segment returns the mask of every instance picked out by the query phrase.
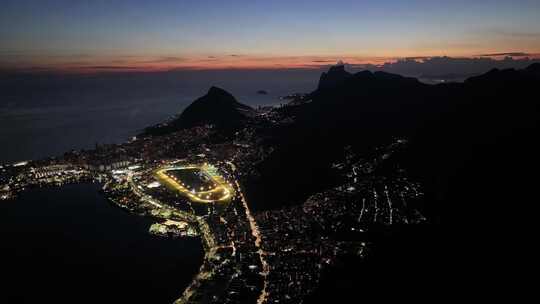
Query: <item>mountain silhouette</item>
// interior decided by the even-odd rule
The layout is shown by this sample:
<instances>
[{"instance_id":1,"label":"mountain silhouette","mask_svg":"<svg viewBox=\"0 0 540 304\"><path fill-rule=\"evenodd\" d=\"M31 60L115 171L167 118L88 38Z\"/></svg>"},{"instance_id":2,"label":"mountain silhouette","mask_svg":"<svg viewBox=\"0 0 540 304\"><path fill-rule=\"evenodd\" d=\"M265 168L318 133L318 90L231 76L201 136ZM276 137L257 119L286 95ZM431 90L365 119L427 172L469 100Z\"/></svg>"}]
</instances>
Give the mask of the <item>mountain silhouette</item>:
<instances>
[{"instance_id":1,"label":"mountain silhouette","mask_svg":"<svg viewBox=\"0 0 540 304\"><path fill-rule=\"evenodd\" d=\"M424 183L434 197L444 198L446 203L467 191L467 199L480 195L493 194L487 188L501 184L504 175L527 170L530 166L524 164L521 168L506 165L509 161L516 162L524 161L520 156L516 147L527 147L527 155L535 151L532 147L538 119L537 87L540 83L538 63L521 70L508 69L500 70L495 69L485 74L470 78L463 83L449 83L434 85L423 84L416 79L388 73L364 71L346 76L342 67L333 68L322 76L318 89L310 94L312 102L284 109L294 113L295 123L275 136L281 140L274 152L260 166L261 178L259 186L255 186L254 199L268 202L268 206L274 208L283 195L289 199L287 203L303 201L309 193L325 187L330 187L334 181L330 168L331 163L342 155L344 146L351 145L358 153L389 142L395 138L403 137L410 140L409 152L402 162L410 172ZM264 190L279 186L280 193ZM334 77L328 83L329 75L342 75ZM476 180L472 181L471 177L476 175ZM286 170L293 167L297 170Z\"/></svg>"},{"instance_id":2,"label":"mountain silhouette","mask_svg":"<svg viewBox=\"0 0 540 304\"><path fill-rule=\"evenodd\" d=\"M337 85L341 83L351 76L352 74L346 71L344 65L340 65L332 66L328 72L322 73L318 86L318 90L322 90L334 88Z\"/></svg>"},{"instance_id":3,"label":"mountain silhouette","mask_svg":"<svg viewBox=\"0 0 540 304\"><path fill-rule=\"evenodd\" d=\"M260 178L246 184L246 197L261 209L274 209L303 202L309 195L340 184L340 178L332 169L332 163L343 159L343 147L349 146L360 155L400 138L409 139L408 147L391 158L389 166L406 170L409 178L421 182L425 194L420 209L430 222L410 234L401 226L392 241L377 235L378 245L383 238L391 245L377 253L380 260L356 266L350 263L331 277L307 303L316 303L347 299L357 294L359 285L363 287L363 297L378 299L387 291L387 271L392 273L393 287L399 295L419 288L436 297L443 286L451 286L446 274L455 270L473 268L482 273L491 273L493 265L502 260L520 261L520 249L533 239L525 236L526 231L533 231L529 226L537 220L531 203L536 195L540 151L537 147L539 113L538 90L540 83L540 65L535 64L523 69L495 69L461 83L425 84L414 79L386 73L359 72L328 84L328 76L320 77L323 84L310 94L311 102L283 108L283 113L294 113L295 122L273 137L280 139L273 153L258 166ZM499 253L500 239L520 239L512 244L512 250ZM471 278L463 278L464 284L475 285ZM492 278L486 278L484 282L495 283ZM342 281L356 283L346 285Z\"/></svg>"},{"instance_id":4,"label":"mountain silhouette","mask_svg":"<svg viewBox=\"0 0 540 304\"><path fill-rule=\"evenodd\" d=\"M236 127L240 125L253 113L253 109L246 105L240 103L229 93L221 88L211 87L206 95L196 100L183 111L178 120L177 124L183 128L187 128L204 124L212 124L221 127Z\"/></svg>"},{"instance_id":5,"label":"mountain silhouette","mask_svg":"<svg viewBox=\"0 0 540 304\"><path fill-rule=\"evenodd\" d=\"M207 94L197 99L185 108L183 112L168 124L151 127L146 130L146 134L159 135L170 133L179 130L204 125L212 125L223 131L229 131L234 130L240 127L253 115L254 111L251 107L238 102L230 93L220 88L212 86L207 93Z\"/></svg>"}]
</instances>

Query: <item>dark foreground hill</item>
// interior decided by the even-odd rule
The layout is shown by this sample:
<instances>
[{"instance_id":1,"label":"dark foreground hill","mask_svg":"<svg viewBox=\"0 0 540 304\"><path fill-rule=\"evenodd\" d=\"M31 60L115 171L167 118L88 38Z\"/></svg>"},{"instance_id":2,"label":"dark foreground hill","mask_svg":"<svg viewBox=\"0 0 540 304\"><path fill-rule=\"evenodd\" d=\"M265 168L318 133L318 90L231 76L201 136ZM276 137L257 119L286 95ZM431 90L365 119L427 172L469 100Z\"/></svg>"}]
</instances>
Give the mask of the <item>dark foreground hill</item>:
<instances>
[{"instance_id":1,"label":"dark foreground hill","mask_svg":"<svg viewBox=\"0 0 540 304\"><path fill-rule=\"evenodd\" d=\"M177 117L168 123L151 127L145 130L145 134L154 135L161 135L170 133L179 130L208 124L213 125L217 128L223 131L228 131L235 130L240 127L252 116L253 112L252 108L239 102L229 93L221 88L211 87L207 94L197 99L191 104Z\"/></svg>"},{"instance_id":2,"label":"dark foreground hill","mask_svg":"<svg viewBox=\"0 0 540 304\"><path fill-rule=\"evenodd\" d=\"M300 203L311 193L332 186L335 181L331 168L331 163L343 156L343 146L351 146L360 153L399 137L410 139L409 148L395 161L407 170L412 177L422 182L426 195L424 211L430 223L418 231L408 232L409 228L381 234L374 259L355 264L348 263L326 276L320 290L307 302L314 303L345 300L352 296L371 301L375 300L420 299L431 302L449 294L481 290L473 283L480 279L484 285L500 286L499 275L512 276L513 266L524 263L522 251L530 241L527 237L530 224L535 222L531 204L537 195L535 191L539 164L537 143L539 114L538 88L540 84L540 64L534 64L523 70L494 70L461 83L428 85L411 78L380 72L363 72L347 75L340 70L330 85L324 85L310 95L311 102L285 109L296 117L296 122L280 134L281 141L275 151L260 166L261 178L248 187L251 201L264 202L264 208L276 208L286 204Z\"/></svg>"},{"instance_id":3,"label":"dark foreground hill","mask_svg":"<svg viewBox=\"0 0 540 304\"><path fill-rule=\"evenodd\" d=\"M538 64L523 70L493 70L483 75L469 79L463 83L427 85L415 79L382 72L362 72L346 76L330 88L318 89L310 95L312 102L286 109L294 114L297 122L280 134L281 141L276 150L261 166L262 178L260 182L270 189L275 185L280 185L281 193L262 193L260 198L275 202L284 195L291 201L300 200L327 181L325 174L331 163L342 155L344 146L350 145L358 152L389 142L394 138L404 137L411 141L410 151L404 160L411 171L429 185L437 188L439 196L444 197L458 174L457 170L468 170L489 160L494 161L490 171L498 172L504 162L523 160L518 155L528 154L533 146L538 117L537 87L540 83ZM288 171L285 177L281 169ZM288 168L298 168L298 170L286 170Z\"/></svg>"}]
</instances>

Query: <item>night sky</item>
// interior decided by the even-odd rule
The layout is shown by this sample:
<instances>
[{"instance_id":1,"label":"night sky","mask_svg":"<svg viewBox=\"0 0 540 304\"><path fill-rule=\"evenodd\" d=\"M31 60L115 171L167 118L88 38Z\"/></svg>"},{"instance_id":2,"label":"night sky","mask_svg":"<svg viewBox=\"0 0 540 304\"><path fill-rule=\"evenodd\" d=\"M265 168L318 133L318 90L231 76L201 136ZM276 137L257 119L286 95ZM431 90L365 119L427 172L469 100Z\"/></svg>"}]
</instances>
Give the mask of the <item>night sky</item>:
<instances>
[{"instance_id":1,"label":"night sky","mask_svg":"<svg viewBox=\"0 0 540 304\"><path fill-rule=\"evenodd\" d=\"M518 52L534 57L540 53L540 1L536 0L416 1L381 0L375 1L329 0L289 1L284 0L260 1L256 0L228 1L187 0L147 1L100 0L88 1L60 0L3 0L0 5L0 68L77 69L90 66L114 69L223 68L309 67L326 64L340 59L352 63L378 63L405 57L440 56L468 57L505 52Z\"/></svg>"}]
</instances>

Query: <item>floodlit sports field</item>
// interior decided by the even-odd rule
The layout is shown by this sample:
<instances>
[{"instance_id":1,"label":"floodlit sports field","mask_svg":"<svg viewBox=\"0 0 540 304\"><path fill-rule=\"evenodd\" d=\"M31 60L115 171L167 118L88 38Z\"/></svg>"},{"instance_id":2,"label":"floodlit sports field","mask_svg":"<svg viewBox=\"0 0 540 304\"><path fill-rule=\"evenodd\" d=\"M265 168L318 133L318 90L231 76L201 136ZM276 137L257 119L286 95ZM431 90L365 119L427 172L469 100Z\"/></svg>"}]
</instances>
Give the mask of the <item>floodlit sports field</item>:
<instances>
[{"instance_id":1,"label":"floodlit sports field","mask_svg":"<svg viewBox=\"0 0 540 304\"><path fill-rule=\"evenodd\" d=\"M207 203L218 202L228 202L234 193L232 188L216 171L214 167L206 165L196 166L191 164L190 166L170 167L157 170L156 175L159 180L170 188L189 198L193 202Z\"/></svg>"}]
</instances>

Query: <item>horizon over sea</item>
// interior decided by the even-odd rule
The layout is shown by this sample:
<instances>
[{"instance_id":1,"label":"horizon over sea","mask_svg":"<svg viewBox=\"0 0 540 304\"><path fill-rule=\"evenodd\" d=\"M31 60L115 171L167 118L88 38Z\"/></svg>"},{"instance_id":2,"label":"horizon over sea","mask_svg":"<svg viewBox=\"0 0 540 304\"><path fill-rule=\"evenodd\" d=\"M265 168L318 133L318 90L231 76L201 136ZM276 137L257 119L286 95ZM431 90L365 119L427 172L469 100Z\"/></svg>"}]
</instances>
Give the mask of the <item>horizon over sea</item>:
<instances>
[{"instance_id":1,"label":"horizon over sea","mask_svg":"<svg viewBox=\"0 0 540 304\"><path fill-rule=\"evenodd\" d=\"M180 112L194 100L204 95L211 86L218 86L230 92L240 102L253 107L278 104L282 102L279 97L298 92L310 92L315 89L319 75L319 71L207 71L144 73L120 73L89 75L20 75L0 79L0 147L0 164L62 155L65 152L74 149L89 149L98 144L123 143L146 127L163 121ZM258 94L259 89L267 91L267 95Z\"/></svg>"}]
</instances>

